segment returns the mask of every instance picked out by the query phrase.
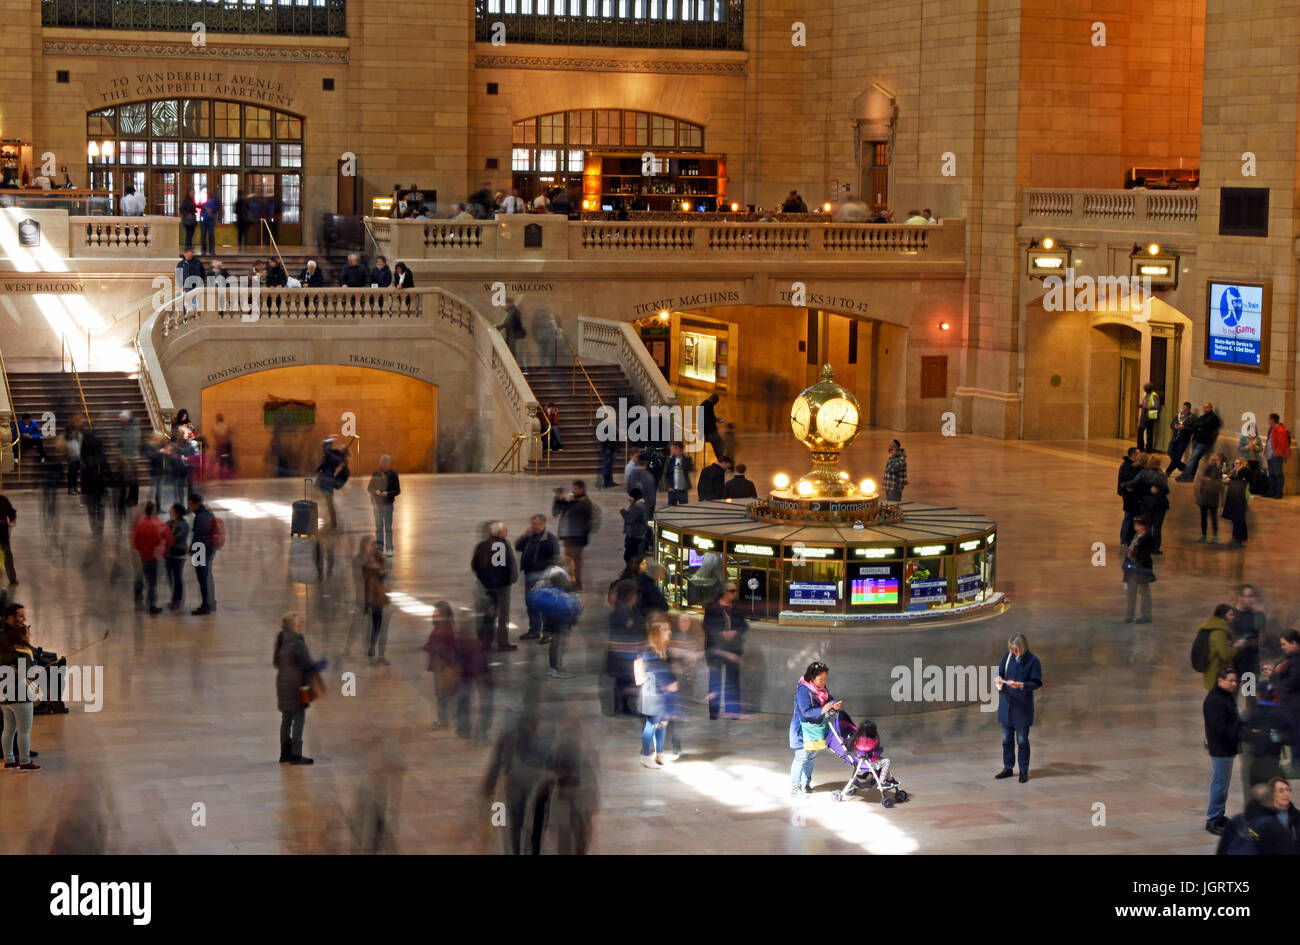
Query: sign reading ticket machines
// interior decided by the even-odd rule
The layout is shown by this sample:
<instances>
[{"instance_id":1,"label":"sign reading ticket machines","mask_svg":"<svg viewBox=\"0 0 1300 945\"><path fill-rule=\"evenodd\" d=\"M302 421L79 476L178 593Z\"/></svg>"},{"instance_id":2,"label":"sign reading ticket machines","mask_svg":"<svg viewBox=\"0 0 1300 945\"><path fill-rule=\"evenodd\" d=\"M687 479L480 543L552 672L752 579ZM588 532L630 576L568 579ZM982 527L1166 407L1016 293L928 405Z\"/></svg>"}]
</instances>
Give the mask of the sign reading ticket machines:
<instances>
[{"instance_id":1,"label":"sign reading ticket machines","mask_svg":"<svg viewBox=\"0 0 1300 945\"><path fill-rule=\"evenodd\" d=\"M1267 343L1271 296L1271 283L1254 283L1209 281L1207 293L1207 344L1205 360L1208 364L1262 370L1267 362Z\"/></svg>"}]
</instances>

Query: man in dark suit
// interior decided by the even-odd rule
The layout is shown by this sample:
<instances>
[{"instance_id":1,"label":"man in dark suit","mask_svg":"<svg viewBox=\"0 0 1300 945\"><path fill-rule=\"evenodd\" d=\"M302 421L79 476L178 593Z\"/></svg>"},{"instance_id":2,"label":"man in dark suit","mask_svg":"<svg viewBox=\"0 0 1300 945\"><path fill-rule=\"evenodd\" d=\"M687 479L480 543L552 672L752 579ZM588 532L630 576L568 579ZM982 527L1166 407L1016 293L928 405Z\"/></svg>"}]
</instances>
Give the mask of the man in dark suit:
<instances>
[{"instance_id":1,"label":"man in dark suit","mask_svg":"<svg viewBox=\"0 0 1300 945\"><path fill-rule=\"evenodd\" d=\"M754 483L746 478L745 474L746 470L745 464L738 464L735 468L735 476L724 486L724 497L729 498L757 498L757 492Z\"/></svg>"},{"instance_id":2,"label":"man in dark suit","mask_svg":"<svg viewBox=\"0 0 1300 945\"><path fill-rule=\"evenodd\" d=\"M698 481L697 494L699 501L718 500L725 498L725 489L726 473L732 469L732 460L724 455L715 462L706 467L701 473Z\"/></svg>"},{"instance_id":3,"label":"man in dark suit","mask_svg":"<svg viewBox=\"0 0 1300 945\"><path fill-rule=\"evenodd\" d=\"M348 261L340 273L340 285L344 287L357 288L363 288L369 284L366 271L360 264L360 258L357 253L353 253L348 256Z\"/></svg>"},{"instance_id":4,"label":"man in dark suit","mask_svg":"<svg viewBox=\"0 0 1300 945\"><path fill-rule=\"evenodd\" d=\"M687 504L693 469L693 460L685 454L681 443L673 442L670 446L670 456L666 463L665 476L668 493L668 506Z\"/></svg>"}]
</instances>

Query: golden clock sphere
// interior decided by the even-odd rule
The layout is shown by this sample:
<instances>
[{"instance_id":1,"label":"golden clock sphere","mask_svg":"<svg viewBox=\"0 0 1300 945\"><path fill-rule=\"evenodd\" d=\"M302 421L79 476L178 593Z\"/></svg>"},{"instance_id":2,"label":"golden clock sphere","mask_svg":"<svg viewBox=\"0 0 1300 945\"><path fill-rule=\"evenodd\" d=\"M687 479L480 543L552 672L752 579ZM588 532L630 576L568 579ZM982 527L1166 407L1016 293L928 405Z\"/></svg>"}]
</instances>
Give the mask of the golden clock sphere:
<instances>
[{"instance_id":1,"label":"golden clock sphere","mask_svg":"<svg viewBox=\"0 0 1300 945\"><path fill-rule=\"evenodd\" d=\"M833 368L827 363L822 368L820 380L800 393L792 404L791 423L794 435L812 449L842 450L858 435L861 416L859 404L853 392L833 380Z\"/></svg>"}]
</instances>

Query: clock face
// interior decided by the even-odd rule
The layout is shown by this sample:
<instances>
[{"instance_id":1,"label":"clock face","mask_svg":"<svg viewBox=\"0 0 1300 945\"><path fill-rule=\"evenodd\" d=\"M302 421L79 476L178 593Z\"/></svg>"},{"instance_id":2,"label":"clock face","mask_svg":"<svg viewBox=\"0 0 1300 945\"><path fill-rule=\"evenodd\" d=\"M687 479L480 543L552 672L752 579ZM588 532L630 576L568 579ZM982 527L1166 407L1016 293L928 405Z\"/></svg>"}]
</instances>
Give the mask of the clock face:
<instances>
[{"instance_id":1,"label":"clock face","mask_svg":"<svg viewBox=\"0 0 1300 945\"><path fill-rule=\"evenodd\" d=\"M823 440L836 445L846 443L856 435L859 421L858 410L853 403L843 397L834 397L822 404L816 418L817 433Z\"/></svg>"},{"instance_id":2,"label":"clock face","mask_svg":"<svg viewBox=\"0 0 1300 945\"><path fill-rule=\"evenodd\" d=\"M801 395L794 401L790 418L792 429L796 438L802 440L807 436L810 426L810 407L808 401Z\"/></svg>"}]
</instances>

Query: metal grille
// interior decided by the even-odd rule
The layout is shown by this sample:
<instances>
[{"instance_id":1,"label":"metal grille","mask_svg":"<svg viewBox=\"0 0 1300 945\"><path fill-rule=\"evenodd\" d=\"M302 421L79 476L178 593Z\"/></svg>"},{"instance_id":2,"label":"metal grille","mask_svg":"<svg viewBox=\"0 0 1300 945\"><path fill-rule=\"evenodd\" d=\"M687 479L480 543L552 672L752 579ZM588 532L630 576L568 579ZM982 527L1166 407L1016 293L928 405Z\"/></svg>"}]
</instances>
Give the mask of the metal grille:
<instances>
[{"instance_id":1,"label":"metal grille","mask_svg":"<svg viewBox=\"0 0 1300 945\"><path fill-rule=\"evenodd\" d=\"M672 5L677 17L648 15L638 16L616 14L589 16L567 13L497 12L503 10L535 7L527 0L476 0L476 37L479 42L533 43L537 44L697 49L743 49L743 20L744 0L706 0L702 16L699 1ZM599 5L609 10L628 11L633 7L625 1ZM682 18L688 7L695 19ZM557 0L550 9L564 6ZM661 10L666 8L657 4L652 9ZM648 3L640 9L651 9Z\"/></svg>"},{"instance_id":2,"label":"metal grille","mask_svg":"<svg viewBox=\"0 0 1300 945\"><path fill-rule=\"evenodd\" d=\"M346 0L189 0L42 0L42 24L48 27L61 27L191 32L195 23L202 23L209 33L346 36Z\"/></svg>"}]
</instances>

